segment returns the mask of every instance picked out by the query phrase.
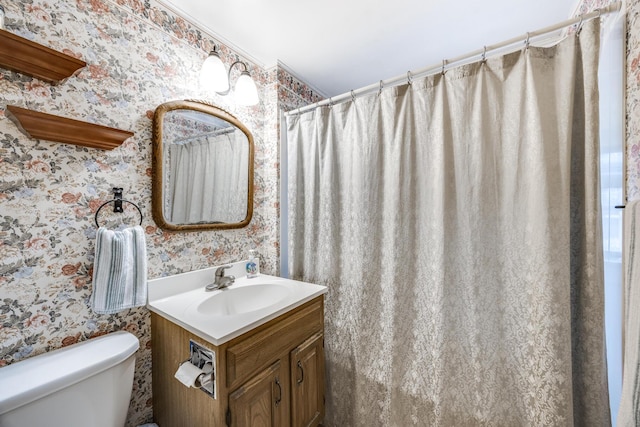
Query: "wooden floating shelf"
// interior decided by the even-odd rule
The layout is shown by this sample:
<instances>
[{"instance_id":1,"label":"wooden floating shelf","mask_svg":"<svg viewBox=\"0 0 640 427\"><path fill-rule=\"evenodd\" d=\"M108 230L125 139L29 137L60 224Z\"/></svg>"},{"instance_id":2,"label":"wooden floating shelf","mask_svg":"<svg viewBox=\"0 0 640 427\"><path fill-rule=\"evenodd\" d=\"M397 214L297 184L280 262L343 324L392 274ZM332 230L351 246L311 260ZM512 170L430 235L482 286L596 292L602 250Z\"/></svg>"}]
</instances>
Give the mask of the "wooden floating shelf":
<instances>
[{"instance_id":1,"label":"wooden floating shelf","mask_svg":"<svg viewBox=\"0 0 640 427\"><path fill-rule=\"evenodd\" d=\"M86 66L85 62L26 39L4 30L0 30L0 67L31 76L47 82L54 84L71 76L80 69Z\"/></svg>"},{"instance_id":2,"label":"wooden floating shelf","mask_svg":"<svg viewBox=\"0 0 640 427\"><path fill-rule=\"evenodd\" d=\"M34 111L11 105L6 105L6 116L13 121L20 130L28 136L32 138L71 144L100 149L110 150L119 146L135 133L118 129L44 113Z\"/></svg>"}]
</instances>

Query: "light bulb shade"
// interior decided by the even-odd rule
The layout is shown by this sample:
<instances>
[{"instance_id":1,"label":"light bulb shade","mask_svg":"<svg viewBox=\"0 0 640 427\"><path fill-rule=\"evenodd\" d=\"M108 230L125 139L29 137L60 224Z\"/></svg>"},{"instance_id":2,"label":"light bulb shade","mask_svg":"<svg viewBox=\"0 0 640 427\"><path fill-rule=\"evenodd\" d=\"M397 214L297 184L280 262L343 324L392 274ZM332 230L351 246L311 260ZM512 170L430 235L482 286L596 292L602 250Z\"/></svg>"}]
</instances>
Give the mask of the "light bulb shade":
<instances>
[{"instance_id":1,"label":"light bulb shade","mask_svg":"<svg viewBox=\"0 0 640 427\"><path fill-rule=\"evenodd\" d=\"M239 76L235 86L235 98L237 103L243 105L254 105L258 103L259 99L257 89L255 83L247 71L243 71L240 76Z\"/></svg>"},{"instance_id":2,"label":"light bulb shade","mask_svg":"<svg viewBox=\"0 0 640 427\"><path fill-rule=\"evenodd\" d=\"M211 52L204 62L201 70L200 79L201 88L202 88L208 91L225 92L229 90L229 81L227 71L224 64L215 50Z\"/></svg>"}]
</instances>

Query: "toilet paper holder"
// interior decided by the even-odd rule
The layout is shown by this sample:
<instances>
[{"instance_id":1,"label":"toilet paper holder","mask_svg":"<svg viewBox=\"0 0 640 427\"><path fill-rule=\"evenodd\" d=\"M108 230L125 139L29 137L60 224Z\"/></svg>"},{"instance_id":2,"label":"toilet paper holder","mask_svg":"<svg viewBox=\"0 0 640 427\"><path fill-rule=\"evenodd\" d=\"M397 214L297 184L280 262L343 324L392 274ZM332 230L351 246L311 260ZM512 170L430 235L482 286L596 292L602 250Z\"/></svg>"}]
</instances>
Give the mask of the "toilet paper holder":
<instances>
[{"instance_id":1,"label":"toilet paper holder","mask_svg":"<svg viewBox=\"0 0 640 427\"><path fill-rule=\"evenodd\" d=\"M190 339L190 357L181 363L190 363L204 372L196 378L195 386L216 400L216 367L215 352L212 350Z\"/></svg>"},{"instance_id":2,"label":"toilet paper holder","mask_svg":"<svg viewBox=\"0 0 640 427\"><path fill-rule=\"evenodd\" d=\"M203 388L207 391L206 389L210 383L214 380L213 367L209 368L205 366L203 370L204 372L199 375L195 380L194 387L203 389ZM181 366L186 363L190 363L195 366L197 366L191 362L191 359L186 359L178 365Z\"/></svg>"}]
</instances>

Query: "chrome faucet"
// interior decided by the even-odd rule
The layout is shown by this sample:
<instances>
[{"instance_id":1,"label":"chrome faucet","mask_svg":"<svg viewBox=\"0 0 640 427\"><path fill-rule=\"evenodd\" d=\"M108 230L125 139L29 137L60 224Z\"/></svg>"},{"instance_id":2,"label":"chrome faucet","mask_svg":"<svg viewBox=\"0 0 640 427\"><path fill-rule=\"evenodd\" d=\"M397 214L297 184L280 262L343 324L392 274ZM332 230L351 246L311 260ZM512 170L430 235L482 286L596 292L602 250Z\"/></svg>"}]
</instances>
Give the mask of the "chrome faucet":
<instances>
[{"instance_id":1,"label":"chrome faucet","mask_svg":"<svg viewBox=\"0 0 640 427\"><path fill-rule=\"evenodd\" d=\"M225 270L232 267L230 265L226 265L220 267L216 269L214 282L206 286L205 290L210 291L223 289L233 284L235 280L235 276L225 276Z\"/></svg>"}]
</instances>

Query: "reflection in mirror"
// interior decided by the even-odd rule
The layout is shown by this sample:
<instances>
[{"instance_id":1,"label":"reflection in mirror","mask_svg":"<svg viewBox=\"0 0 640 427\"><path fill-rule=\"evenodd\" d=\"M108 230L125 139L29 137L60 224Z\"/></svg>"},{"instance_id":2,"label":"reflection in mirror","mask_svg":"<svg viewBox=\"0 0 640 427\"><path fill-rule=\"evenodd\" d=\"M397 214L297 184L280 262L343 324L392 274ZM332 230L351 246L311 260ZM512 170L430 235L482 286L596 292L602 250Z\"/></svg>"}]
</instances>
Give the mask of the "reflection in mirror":
<instances>
[{"instance_id":1,"label":"reflection in mirror","mask_svg":"<svg viewBox=\"0 0 640 427\"><path fill-rule=\"evenodd\" d=\"M241 130L226 121L204 113L187 110L174 110L166 114L163 127L165 140L163 154L165 162L165 171L164 182L166 186L163 203L165 217L169 222L178 224L199 223L239 223L246 217L247 210L248 162L248 150L247 137Z\"/></svg>"},{"instance_id":2,"label":"reflection in mirror","mask_svg":"<svg viewBox=\"0 0 640 427\"><path fill-rule=\"evenodd\" d=\"M196 101L175 101L160 105L154 114L154 147L153 208L154 220L163 228L175 230L194 230L243 227L249 223L252 214L253 164L253 142L251 134L236 118L227 112L211 105Z\"/></svg>"}]
</instances>

